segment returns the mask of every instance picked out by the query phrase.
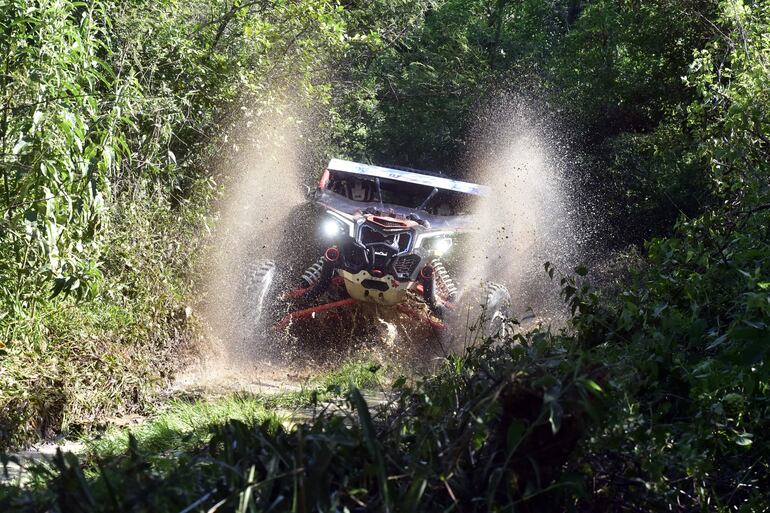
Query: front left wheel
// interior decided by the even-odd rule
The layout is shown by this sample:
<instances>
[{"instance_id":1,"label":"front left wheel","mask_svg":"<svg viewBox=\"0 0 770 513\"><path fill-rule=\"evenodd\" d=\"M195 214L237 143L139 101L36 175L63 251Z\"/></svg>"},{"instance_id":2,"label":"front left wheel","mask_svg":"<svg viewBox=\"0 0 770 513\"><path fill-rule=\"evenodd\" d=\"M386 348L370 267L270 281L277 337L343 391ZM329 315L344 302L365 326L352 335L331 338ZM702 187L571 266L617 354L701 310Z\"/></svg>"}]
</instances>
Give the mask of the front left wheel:
<instances>
[{"instance_id":1,"label":"front left wheel","mask_svg":"<svg viewBox=\"0 0 770 513\"><path fill-rule=\"evenodd\" d=\"M276 264L270 260L261 260L247 265L242 286L242 291L240 299L240 320L244 337L247 344L252 345L261 338L265 337L270 327L277 296Z\"/></svg>"}]
</instances>

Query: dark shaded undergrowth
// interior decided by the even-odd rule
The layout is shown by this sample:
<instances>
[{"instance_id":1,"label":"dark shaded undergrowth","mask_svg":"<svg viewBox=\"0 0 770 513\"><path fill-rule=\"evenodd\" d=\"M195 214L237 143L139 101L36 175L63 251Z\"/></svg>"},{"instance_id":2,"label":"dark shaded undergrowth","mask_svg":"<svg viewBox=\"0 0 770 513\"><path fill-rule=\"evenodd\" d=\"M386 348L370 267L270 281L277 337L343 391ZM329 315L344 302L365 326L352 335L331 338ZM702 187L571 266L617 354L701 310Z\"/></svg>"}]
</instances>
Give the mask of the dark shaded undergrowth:
<instances>
[{"instance_id":1,"label":"dark shaded undergrowth","mask_svg":"<svg viewBox=\"0 0 770 513\"><path fill-rule=\"evenodd\" d=\"M564 351L553 352L557 338L546 334L529 340L519 339L473 349L463 357L452 357L438 374L409 386L402 380L396 383L391 403L370 410L357 387L337 401L316 404L313 420L288 430L274 420L260 423L233 420L213 426L209 443L196 448L170 452L159 462L133 438L125 454L89 461L84 468L73 455L58 455L51 470L43 473L45 487L27 491L4 489L3 505L33 511L45 506L64 511L106 511L117 510L178 511L193 505L192 511L205 511L217 504L226 510L327 511L339 509L407 511L442 510L453 506L462 510L486 510L488 504L542 504L542 500L571 494L582 485L574 477L563 472L590 418L598 420L603 402L600 385L592 378L593 371Z\"/></svg>"}]
</instances>

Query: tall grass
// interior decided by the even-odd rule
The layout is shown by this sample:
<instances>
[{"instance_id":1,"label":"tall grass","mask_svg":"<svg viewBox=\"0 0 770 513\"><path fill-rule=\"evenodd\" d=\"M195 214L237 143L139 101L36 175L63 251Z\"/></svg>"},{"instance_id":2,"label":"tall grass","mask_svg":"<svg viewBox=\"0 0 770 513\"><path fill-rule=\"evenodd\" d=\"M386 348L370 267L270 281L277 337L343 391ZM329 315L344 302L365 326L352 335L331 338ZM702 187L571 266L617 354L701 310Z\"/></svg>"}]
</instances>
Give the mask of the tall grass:
<instances>
[{"instance_id":1,"label":"tall grass","mask_svg":"<svg viewBox=\"0 0 770 513\"><path fill-rule=\"evenodd\" d=\"M596 415L602 402L589 370L565 354L553 353L555 337L523 347L524 339L472 349L465 357L453 357L439 373L408 387L402 379L395 384L395 395L389 403L373 408L367 402L353 384L335 408L321 408L313 418L288 429L242 399L225 402L213 409L176 405L168 415L120 440L124 453L115 452L112 443L101 447L101 456L84 464L71 456L59 455L45 487L26 491L4 489L0 505L24 509L46 504L55 511L109 511L117 505L123 510L182 511L316 511L350 510L397 511L483 511L513 504L535 507L544 499L555 500L565 489L574 492L579 485L565 472L583 428L585 415ZM195 434L211 419L207 438ZM220 414L242 416L227 420Z\"/></svg>"}]
</instances>

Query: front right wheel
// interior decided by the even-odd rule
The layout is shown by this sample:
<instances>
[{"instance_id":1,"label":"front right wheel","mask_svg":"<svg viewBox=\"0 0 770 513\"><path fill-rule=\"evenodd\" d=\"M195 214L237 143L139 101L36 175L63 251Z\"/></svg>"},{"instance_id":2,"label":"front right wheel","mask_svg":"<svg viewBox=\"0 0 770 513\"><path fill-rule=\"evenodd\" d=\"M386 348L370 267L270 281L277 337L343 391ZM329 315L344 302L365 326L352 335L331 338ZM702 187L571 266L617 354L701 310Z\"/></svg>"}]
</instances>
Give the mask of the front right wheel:
<instances>
[{"instance_id":1,"label":"front right wheel","mask_svg":"<svg viewBox=\"0 0 770 513\"><path fill-rule=\"evenodd\" d=\"M452 332L463 334L457 340L462 342L466 345L490 338L502 338L508 334L508 321L512 318L511 301L510 294L504 285L494 282L485 281L476 286L465 290L457 302L457 306L453 309L450 323L453 328Z\"/></svg>"},{"instance_id":2,"label":"front right wheel","mask_svg":"<svg viewBox=\"0 0 770 513\"><path fill-rule=\"evenodd\" d=\"M510 292L504 285L493 282L487 282L483 285L481 306L482 312L480 318L482 332L484 337L501 337L506 335L506 323L512 316Z\"/></svg>"}]
</instances>

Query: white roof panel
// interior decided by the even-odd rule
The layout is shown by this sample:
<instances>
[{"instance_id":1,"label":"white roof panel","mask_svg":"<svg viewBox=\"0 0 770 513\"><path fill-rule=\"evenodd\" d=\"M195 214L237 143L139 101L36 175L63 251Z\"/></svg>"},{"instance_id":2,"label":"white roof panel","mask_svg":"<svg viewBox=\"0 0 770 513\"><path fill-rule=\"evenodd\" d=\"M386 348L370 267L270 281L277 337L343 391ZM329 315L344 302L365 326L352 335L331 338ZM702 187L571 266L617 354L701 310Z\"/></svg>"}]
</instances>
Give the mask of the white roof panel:
<instances>
[{"instance_id":1,"label":"white roof panel","mask_svg":"<svg viewBox=\"0 0 770 513\"><path fill-rule=\"evenodd\" d=\"M472 183L453 180L448 178L423 174L414 172L369 165L338 159L332 159L327 166L329 170L394 180L418 184L436 188L464 193L484 196L488 194L488 187Z\"/></svg>"}]
</instances>

